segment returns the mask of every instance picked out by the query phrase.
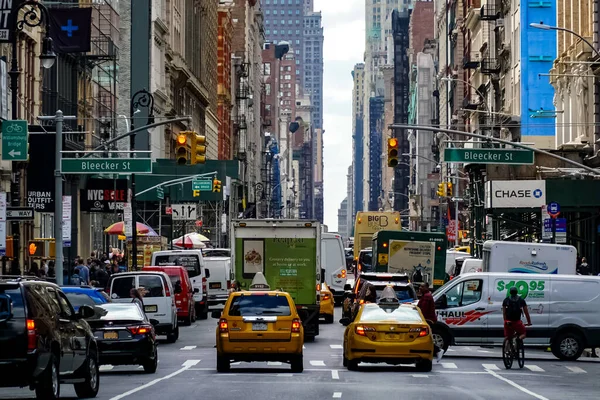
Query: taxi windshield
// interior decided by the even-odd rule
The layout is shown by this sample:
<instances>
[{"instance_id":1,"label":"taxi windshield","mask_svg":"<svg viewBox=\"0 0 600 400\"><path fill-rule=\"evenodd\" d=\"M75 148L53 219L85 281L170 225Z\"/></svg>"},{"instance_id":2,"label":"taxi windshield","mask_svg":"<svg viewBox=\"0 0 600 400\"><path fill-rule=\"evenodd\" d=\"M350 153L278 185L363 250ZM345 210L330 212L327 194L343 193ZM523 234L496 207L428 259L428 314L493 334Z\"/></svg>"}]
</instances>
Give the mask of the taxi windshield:
<instances>
[{"instance_id":1,"label":"taxi windshield","mask_svg":"<svg viewBox=\"0 0 600 400\"><path fill-rule=\"evenodd\" d=\"M424 322L417 310L410 307L381 306L372 304L365 305L360 318L360 322L377 322L384 321L407 322Z\"/></svg>"},{"instance_id":2,"label":"taxi windshield","mask_svg":"<svg viewBox=\"0 0 600 400\"><path fill-rule=\"evenodd\" d=\"M229 311L229 316L291 316L291 311L289 303L285 296L253 295L241 295L233 298Z\"/></svg>"}]
</instances>

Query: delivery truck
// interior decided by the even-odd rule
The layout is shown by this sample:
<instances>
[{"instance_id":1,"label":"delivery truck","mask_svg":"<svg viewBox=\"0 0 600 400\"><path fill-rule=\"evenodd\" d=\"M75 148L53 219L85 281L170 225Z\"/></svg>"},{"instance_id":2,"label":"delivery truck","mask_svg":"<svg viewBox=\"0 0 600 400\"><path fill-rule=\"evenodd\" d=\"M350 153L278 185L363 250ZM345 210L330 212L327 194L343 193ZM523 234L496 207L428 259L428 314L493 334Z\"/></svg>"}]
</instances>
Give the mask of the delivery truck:
<instances>
[{"instance_id":1,"label":"delivery truck","mask_svg":"<svg viewBox=\"0 0 600 400\"><path fill-rule=\"evenodd\" d=\"M559 274L576 275L576 268L577 251L574 246L559 244L531 243L525 242L493 241L486 241L483 246L483 272L499 272L545 274Z\"/></svg>"},{"instance_id":2,"label":"delivery truck","mask_svg":"<svg viewBox=\"0 0 600 400\"><path fill-rule=\"evenodd\" d=\"M305 339L312 340L319 332L319 302L321 275L320 259L321 245L321 228L318 221L304 220L260 219L232 220L230 240L231 247L232 263L235 273L238 290L248 290L256 273L262 272L271 288L288 292L293 298L304 327Z\"/></svg>"}]
</instances>

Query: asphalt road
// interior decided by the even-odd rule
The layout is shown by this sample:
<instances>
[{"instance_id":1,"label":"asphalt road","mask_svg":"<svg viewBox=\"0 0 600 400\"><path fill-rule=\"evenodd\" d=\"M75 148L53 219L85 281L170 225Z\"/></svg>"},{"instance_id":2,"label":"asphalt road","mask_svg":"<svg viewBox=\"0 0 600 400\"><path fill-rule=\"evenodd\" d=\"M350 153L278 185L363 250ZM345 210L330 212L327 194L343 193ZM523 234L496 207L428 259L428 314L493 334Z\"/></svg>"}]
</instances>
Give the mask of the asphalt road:
<instances>
[{"instance_id":1,"label":"asphalt road","mask_svg":"<svg viewBox=\"0 0 600 400\"><path fill-rule=\"evenodd\" d=\"M301 374L292 374L288 364L270 363L233 364L230 373L217 374L214 344L216 320L210 318L181 329L180 339L174 344L161 343L159 347L159 367L156 374L145 374L140 368L133 366L101 366L101 384L98 399L107 400L158 398L174 400L205 398L213 400L238 398L271 399L306 399L315 400L335 398L363 400L373 396L383 396L395 398L461 400L465 399L482 400L560 399L571 398L596 400L600 391L600 363L595 359L581 359L576 362L560 362L549 353L531 349L526 350L527 361L524 369L505 371L499 350L475 347L451 348L440 364L435 364L432 372L424 374L416 372L413 366L397 367L382 365L363 365L358 372L349 372L342 365L341 351L343 327L337 323L321 326L321 333L314 343L305 343L304 360L305 371ZM1 388L0 399L34 399L33 393L26 389L9 389ZM62 385L62 399L76 399L72 385Z\"/></svg>"}]
</instances>

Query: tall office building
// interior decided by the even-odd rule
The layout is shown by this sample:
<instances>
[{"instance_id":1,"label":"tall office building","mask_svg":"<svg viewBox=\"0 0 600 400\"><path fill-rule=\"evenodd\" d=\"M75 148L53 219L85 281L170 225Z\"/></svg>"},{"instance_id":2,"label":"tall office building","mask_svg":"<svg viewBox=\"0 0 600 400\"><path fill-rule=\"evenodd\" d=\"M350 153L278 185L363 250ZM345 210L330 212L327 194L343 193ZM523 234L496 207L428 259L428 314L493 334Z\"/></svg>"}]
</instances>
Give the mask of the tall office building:
<instances>
[{"instance_id":1,"label":"tall office building","mask_svg":"<svg viewBox=\"0 0 600 400\"><path fill-rule=\"evenodd\" d=\"M355 65L352 73L353 82L352 105L352 134L353 144L352 167L352 177L353 181L352 188L352 206L349 211L352 220L357 212L365 210L363 201L364 197L364 185L366 180L364 169L364 101L365 79L365 65L361 63Z\"/></svg>"}]
</instances>

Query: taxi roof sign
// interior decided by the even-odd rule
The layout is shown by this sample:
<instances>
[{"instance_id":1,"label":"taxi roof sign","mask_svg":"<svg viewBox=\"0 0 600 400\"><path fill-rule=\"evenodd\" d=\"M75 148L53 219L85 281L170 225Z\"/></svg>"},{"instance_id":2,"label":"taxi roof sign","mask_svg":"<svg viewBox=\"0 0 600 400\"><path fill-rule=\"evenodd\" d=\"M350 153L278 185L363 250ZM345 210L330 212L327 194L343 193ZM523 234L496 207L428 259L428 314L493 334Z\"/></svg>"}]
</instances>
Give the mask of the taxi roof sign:
<instances>
[{"instance_id":1,"label":"taxi roof sign","mask_svg":"<svg viewBox=\"0 0 600 400\"><path fill-rule=\"evenodd\" d=\"M270 287L267 282L262 272L257 272L251 283L249 287L249 290L270 290Z\"/></svg>"},{"instance_id":2,"label":"taxi roof sign","mask_svg":"<svg viewBox=\"0 0 600 400\"><path fill-rule=\"evenodd\" d=\"M393 287L389 285L387 286L386 286L382 292L379 303L382 304L398 304L399 300Z\"/></svg>"}]
</instances>

